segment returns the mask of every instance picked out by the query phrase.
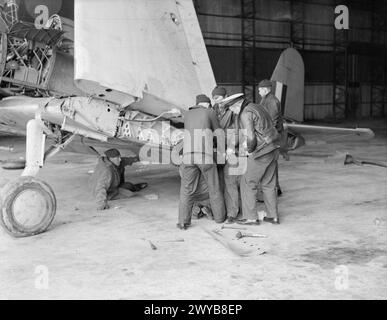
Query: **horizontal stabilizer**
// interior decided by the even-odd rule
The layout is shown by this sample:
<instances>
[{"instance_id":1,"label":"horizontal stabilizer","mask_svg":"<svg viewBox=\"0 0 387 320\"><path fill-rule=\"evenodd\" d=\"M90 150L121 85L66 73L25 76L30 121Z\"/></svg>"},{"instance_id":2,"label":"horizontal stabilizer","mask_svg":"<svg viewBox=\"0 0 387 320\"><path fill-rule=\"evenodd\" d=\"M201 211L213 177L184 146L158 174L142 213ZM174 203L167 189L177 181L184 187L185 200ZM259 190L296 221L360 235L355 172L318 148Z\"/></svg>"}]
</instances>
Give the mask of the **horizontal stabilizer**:
<instances>
[{"instance_id":1,"label":"horizontal stabilizer","mask_svg":"<svg viewBox=\"0 0 387 320\"><path fill-rule=\"evenodd\" d=\"M330 136L327 138L332 138L339 140L344 140L344 138L354 138L364 140L368 140L374 138L375 134L371 129L367 128L343 128L337 127L319 126L299 124L289 123L285 123L284 127L291 130L293 132L301 134L320 134L319 138L324 139L324 136Z\"/></svg>"}]
</instances>

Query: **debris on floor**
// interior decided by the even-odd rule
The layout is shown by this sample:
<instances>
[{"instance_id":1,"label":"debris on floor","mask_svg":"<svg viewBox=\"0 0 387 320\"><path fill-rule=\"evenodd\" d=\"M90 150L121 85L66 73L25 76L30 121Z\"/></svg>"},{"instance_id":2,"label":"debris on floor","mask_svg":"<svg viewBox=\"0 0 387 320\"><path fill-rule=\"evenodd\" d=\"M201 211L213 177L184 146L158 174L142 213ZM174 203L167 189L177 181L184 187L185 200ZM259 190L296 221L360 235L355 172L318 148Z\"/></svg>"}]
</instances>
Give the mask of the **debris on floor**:
<instances>
[{"instance_id":1,"label":"debris on floor","mask_svg":"<svg viewBox=\"0 0 387 320\"><path fill-rule=\"evenodd\" d=\"M222 244L222 245L228 249L233 253L238 256L243 257L250 255L253 251L251 249L247 249L239 245L228 240L220 231L214 230L210 230L204 229L204 231L208 234L215 240Z\"/></svg>"},{"instance_id":2,"label":"debris on floor","mask_svg":"<svg viewBox=\"0 0 387 320\"><path fill-rule=\"evenodd\" d=\"M149 239L148 241L152 250L157 250L157 248Z\"/></svg>"},{"instance_id":3,"label":"debris on floor","mask_svg":"<svg viewBox=\"0 0 387 320\"><path fill-rule=\"evenodd\" d=\"M155 244L150 240L148 239L142 238L142 240L147 241L149 244L152 250L157 250L157 248Z\"/></svg>"},{"instance_id":4,"label":"debris on floor","mask_svg":"<svg viewBox=\"0 0 387 320\"><path fill-rule=\"evenodd\" d=\"M161 240L161 242L182 242L186 241L182 238L176 238L178 239L166 240Z\"/></svg>"},{"instance_id":5,"label":"debris on floor","mask_svg":"<svg viewBox=\"0 0 387 320\"><path fill-rule=\"evenodd\" d=\"M374 220L374 224L377 226L387 226L387 219L381 218L375 218Z\"/></svg>"},{"instance_id":6,"label":"debris on floor","mask_svg":"<svg viewBox=\"0 0 387 320\"><path fill-rule=\"evenodd\" d=\"M249 233L238 231L236 234L236 238L239 239L246 237L265 238L267 238L267 235L259 234Z\"/></svg>"},{"instance_id":7,"label":"debris on floor","mask_svg":"<svg viewBox=\"0 0 387 320\"><path fill-rule=\"evenodd\" d=\"M248 228L244 227L232 226L228 226L223 224L220 229L234 229L241 230L245 230Z\"/></svg>"},{"instance_id":8,"label":"debris on floor","mask_svg":"<svg viewBox=\"0 0 387 320\"><path fill-rule=\"evenodd\" d=\"M345 159L344 161L344 165L354 164L360 166L361 166L364 164L372 165L377 166L383 167L387 168L387 164L378 161L370 160L363 160L356 158L353 156L349 154L347 154Z\"/></svg>"}]
</instances>

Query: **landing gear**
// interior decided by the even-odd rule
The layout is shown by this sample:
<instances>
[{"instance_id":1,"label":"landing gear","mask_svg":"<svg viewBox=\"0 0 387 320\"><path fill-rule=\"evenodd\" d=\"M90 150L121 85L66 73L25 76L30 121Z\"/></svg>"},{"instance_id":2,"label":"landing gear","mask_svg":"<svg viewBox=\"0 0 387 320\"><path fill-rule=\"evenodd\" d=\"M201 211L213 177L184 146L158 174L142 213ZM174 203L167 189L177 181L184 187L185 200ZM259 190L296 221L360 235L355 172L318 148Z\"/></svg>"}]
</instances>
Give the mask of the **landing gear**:
<instances>
[{"instance_id":1,"label":"landing gear","mask_svg":"<svg viewBox=\"0 0 387 320\"><path fill-rule=\"evenodd\" d=\"M22 176L17 179L6 184L0 192L0 223L8 233L15 237L23 237L35 235L44 232L50 225L56 213L56 198L54 193L50 186L43 181L36 178L35 177L43 165L46 136L43 131L49 132L41 120L32 119L27 124L26 153L26 161Z\"/></svg>"},{"instance_id":2,"label":"landing gear","mask_svg":"<svg viewBox=\"0 0 387 320\"><path fill-rule=\"evenodd\" d=\"M15 237L22 237L35 235L43 232L47 230L54 218L56 210L56 198L54 192L48 184L34 177L28 176L22 176L16 180L8 183L4 186L0 193L1 218L0 223L8 233Z\"/></svg>"},{"instance_id":3,"label":"landing gear","mask_svg":"<svg viewBox=\"0 0 387 320\"><path fill-rule=\"evenodd\" d=\"M43 165L45 160L63 149L74 139L75 135L70 133L64 135L55 133L40 120L32 119L27 123L26 154L26 161L22 163L17 162L13 163L5 163L6 169L19 169L25 167L21 177L6 184L0 192L0 223L8 233L15 237L23 237L35 235L46 231L52 222L56 212L56 198L54 193L50 186L45 182L36 178L35 177ZM58 138L58 141L45 152L46 133Z\"/></svg>"}]
</instances>

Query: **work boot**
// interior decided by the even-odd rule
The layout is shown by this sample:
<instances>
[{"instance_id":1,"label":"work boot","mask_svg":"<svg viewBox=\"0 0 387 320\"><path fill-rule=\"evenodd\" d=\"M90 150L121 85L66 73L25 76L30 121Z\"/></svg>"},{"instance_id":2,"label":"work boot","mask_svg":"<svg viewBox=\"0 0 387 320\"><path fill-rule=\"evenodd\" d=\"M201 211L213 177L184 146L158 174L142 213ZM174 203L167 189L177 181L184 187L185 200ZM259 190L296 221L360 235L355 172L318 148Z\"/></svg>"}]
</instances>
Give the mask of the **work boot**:
<instances>
[{"instance_id":1,"label":"work boot","mask_svg":"<svg viewBox=\"0 0 387 320\"><path fill-rule=\"evenodd\" d=\"M203 215L202 211L201 213L201 208L199 206L195 205L194 207L193 205L192 214L192 219L198 219L202 217Z\"/></svg>"},{"instance_id":2,"label":"work boot","mask_svg":"<svg viewBox=\"0 0 387 320\"><path fill-rule=\"evenodd\" d=\"M148 185L148 183L144 183L146 182L142 183L134 184L134 192L137 192L147 187Z\"/></svg>"},{"instance_id":3,"label":"work boot","mask_svg":"<svg viewBox=\"0 0 387 320\"><path fill-rule=\"evenodd\" d=\"M232 224L236 222L236 218L234 217L230 217L232 216L228 217L227 216L226 224Z\"/></svg>"},{"instance_id":4,"label":"work boot","mask_svg":"<svg viewBox=\"0 0 387 320\"><path fill-rule=\"evenodd\" d=\"M141 183L135 184L128 182L126 182L122 184L121 183L120 188L126 189L132 192L137 192L147 187L149 185L146 183Z\"/></svg>"},{"instance_id":5,"label":"work boot","mask_svg":"<svg viewBox=\"0 0 387 320\"><path fill-rule=\"evenodd\" d=\"M183 224L177 223L177 228L179 228L181 230L186 230L190 224L185 224L187 223Z\"/></svg>"},{"instance_id":6,"label":"work boot","mask_svg":"<svg viewBox=\"0 0 387 320\"><path fill-rule=\"evenodd\" d=\"M280 218L273 218L265 217L264 216L263 221L268 222L274 224L280 224L279 219Z\"/></svg>"},{"instance_id":7,"label":"work boot","mask_svg":"<svg viewBox=\"0 0 387 320\"><path fill-rule=\"evenodd\" d=\"M239 224L244 225L260 225L260 224L259 220L245 219L241 219L243 220L239 220L235 221Z\"/></svg>"}]
</instances>

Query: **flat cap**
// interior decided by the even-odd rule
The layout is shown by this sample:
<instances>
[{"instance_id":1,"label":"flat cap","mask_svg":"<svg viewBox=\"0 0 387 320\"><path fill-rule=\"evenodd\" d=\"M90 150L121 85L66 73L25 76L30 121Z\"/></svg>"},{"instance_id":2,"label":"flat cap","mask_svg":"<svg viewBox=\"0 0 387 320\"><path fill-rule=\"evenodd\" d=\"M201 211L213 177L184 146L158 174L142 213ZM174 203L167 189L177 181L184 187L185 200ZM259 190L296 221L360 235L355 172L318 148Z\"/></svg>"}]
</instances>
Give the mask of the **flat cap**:
<instances>
[{"instance_id":1,"label":"flat cap","mask_svg":"<svg viewBox=\"0 0 387 320\"><path fill-rule=\"evenodd\" d=\"M216 95L225 97L227 93L226 89L224 87L220 87L218 86L213 89L212 94L213 97L216 96Z\"/></svg>"},{"instance_id":2,"label":"flat cap","mask_svg":"<svg viewBox=\"0 0 387 320\"><path fill-rule=\"evenodd\" d=\"M202 103L203 102L207 103L211 103L210 97L209 99L205 94L200 94L196 96L196 104Z\"/></svg>"},{"instance_id":3,"label":"flat cap","mask_svg":"<svg viewBox=\"0 0 387 320\"><path fill-rule=\"evenodd\" d=\"M113 149L110 149L104 152L105 155L109 158L114 158L120 156L120 152L116 149L112 148Z\"/></svg>"},{"instance_id":4,"label":"flat cap","mask_svg":"<svg viewBox=\"0 0 387 320\"><path fill-rule=\"evenodd\" d=\"M265 87L270 87L271 89L272 85L272 82L270 80L266 79L265 79L261 81L260 81L258 85L258 88Z\"/></svg>"}]
</instances>

